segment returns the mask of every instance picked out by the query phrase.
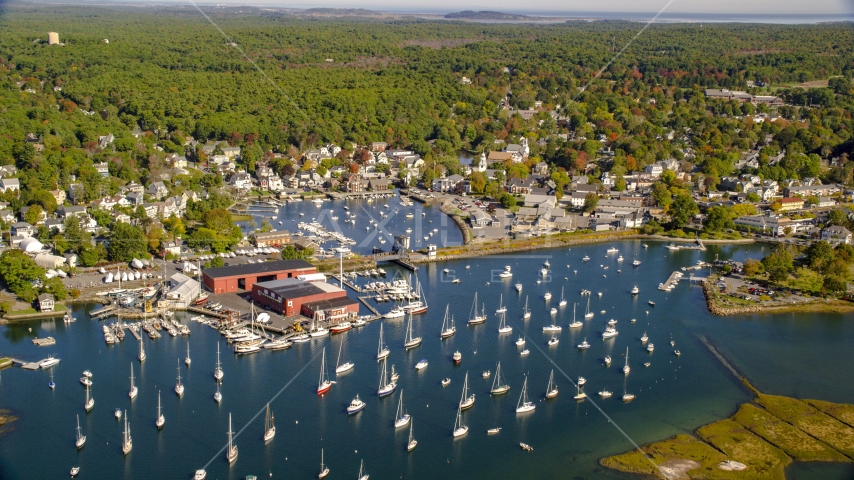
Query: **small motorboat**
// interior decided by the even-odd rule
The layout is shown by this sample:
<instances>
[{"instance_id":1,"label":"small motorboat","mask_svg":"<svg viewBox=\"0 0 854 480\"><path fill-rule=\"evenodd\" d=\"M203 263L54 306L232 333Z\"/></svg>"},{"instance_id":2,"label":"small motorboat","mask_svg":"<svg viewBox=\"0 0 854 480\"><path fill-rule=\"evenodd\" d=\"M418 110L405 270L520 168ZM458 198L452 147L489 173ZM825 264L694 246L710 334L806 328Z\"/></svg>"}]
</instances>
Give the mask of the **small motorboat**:
<instances>
[{"instance_id":1,"label":"small motorboat","mask_svg":"<svg viewBox=\"0 0 854 480\"><path fill-rule=\"evenodd\" d=\"M441 381L441 385L444 387L450 384L451 383L451 379L450 378L446 378Z\"/></svg>"},{"instance_id":2,"label":"small motorboat","mask_svg":"<svg viewBox=\"0 0 854 480\"><path fill-rule=\"evenodd\" d=\"M366 407L366 403L360 400L358 393L355 398L351 402L347 409L347 413L350 415L354 414L360 411Z\"/></svg>"},{"instance_id":3,"label":"small motorboat","mask_svg":"<svg viewBox=\"0 0 854 480\"><path fill-rule=\"evenodd\" d=\"M610 366L612 360L610 356L606 356L604 360L604 362L606 366Z\"/></svg>"},{"instance_id":4,"label":"small motorboat","mask_svg":"<svg viewBox=\"0 0 854 480\"><path fill-rule=\"evenodd\" d=\"M579 376L578 380L577 382L578 386L584 386L586 383L586 379L583 377Z\"/></svg>"},{"instance_id":5,"label":"small motorboat","mask_svg":"<svg viewBox=\"0 0 854 480\"><path fill-rule=\"evenodd\" d=\"M75 477L79 474L80 468L78 467L73 467L70 471L70 475L71 477Z\"/></svg>"},{"instance_id":6,"label":"small motorboat","mask_svg":"<svg viewBox=\"0 0 854 480\"><path fill-rule=\"evenodd\" d=\"M428 362L426 359L422 359L416 364L415 368L416 370L420 370L425 368L428 366Z\"/></svg>"},{"instance_id":7,"label":"small motorboat","mask_svg":"<svg viewBox=\"0 0 854 480\"><path fill-rule=\"evenodd\" d=\"M482 377L485 379L489 378L491 375L491 371L488 370L483 372Z\"/></svg>"},{"instance_id":8,"label":"small motorboat","mask_svg":"<svg viewBox=\"0 0 854 480\"><path fill-rule=\"evenodd\" d=\"M531 352L527 349L526 349L521 352L520 353L521 356L525 356L529 354Z\"/></svg>"},{"instance_id":9,"label":"small motorboat","mask_svg":"<svg viewBox=\"0 0 854 480\"><path fill-rule=\"evenodd\" d=\"M453 360L454 364L458 364L457 365L461 363L462 356L460 352L458 351L456 351L453 355Z\"/></svg>"},{"instance_id":10,"label":"small motorboat","mask_svg":"<svg viewBox=\"0 0 854 480\"><path fill-rule=\"evenodd\" d=\"M655 306L655 302L651 300L649 300L648 303L649 305L654 307Z\"/></svg>"},{"instance_id":11,"label":"small motorboat","mask_svg":"<svg viewBox=\"0 0 854 480\"><path fill-rule=\"evenodd\" d=\"M678 358L681 354L682 353L678 350L675 350L674 353Z\"/></svg>"},{"instance_id":12,"label":"small motorboat","mask_svg":"<svg viewBox=\"0 0 854 480\"><path fill-rule=\"evenodd\" d=\"M583 350L588 349L590 348L590 344L585 339L582 343L577 346L578 349Z\"/></svg>"},{"instance_id":13,"label":"small motorboat","mask_svg":"<svg viewBox=\"0 0 854 480\"><path fill-rule=\"evenodd\" d=\"M116 418L117 419L121 419L122 415L122 410L119 408L118 407L115 411L114 415Z\"/></svg>"},{"instance_id":14,"label":"small motorboat","mask_svg":"<svg viewBox=\"0 0 854 480\"><path fill-rule=\"evenodd\" d=\"M551 336L553 337L548 341L548 345L551 346L557 345L559 343L559 339L555 336Z\"/></svg>"},{"instance_id":15,"label":"small motorboat","mask_svg":"<svg viewBox=\"0 0 854 480\"><path fill-rule=\"evenodd\" d=\"M524 443L520 443L520 448L525 451L528 452L532 452L534 448L529 445Z\"/></svg>"},{"instance_id":16,"label":"small motorboat","mask_svg":"<svg viewBox=\"0 0 854 480\"><path fill-rule=\"evenodd\" d=\"M645 364L644 362L644 367L648 367L647 368L651 366L651 363L650 362L646 362Z\"/></svg>"},{"instance_id":17,"label":"small motorboat","mask_svg":"<svg viewBox=\"0 0 854 480\"><path fill-rule=\"evenodd\" d=\"M492 428L487 430L487 433L490 435L497 434L500 432L501 428L502 427L498 427L496 428Z\"/></svg>"},{"instance_id":18,"label":"small motorboat","mask_svg":"<svg viewBox=\"0 0 854 480\"><path fill-rule=\"evenodd\" d=\"M521 337L516 341L516 345L519 346L524 346L526 342L526 340L522 337Z\"/></svg>"},{"instance_id":19,"label":"small motorboat","mask_svg":"<svg viewBox=\"0 0 854 480\"><path fill-rule=\"evenodd\" d=\"M598 393L601 398L610 398L613 394L612 392L605 390L603 390Z\"/></svg>"}]
</instances>

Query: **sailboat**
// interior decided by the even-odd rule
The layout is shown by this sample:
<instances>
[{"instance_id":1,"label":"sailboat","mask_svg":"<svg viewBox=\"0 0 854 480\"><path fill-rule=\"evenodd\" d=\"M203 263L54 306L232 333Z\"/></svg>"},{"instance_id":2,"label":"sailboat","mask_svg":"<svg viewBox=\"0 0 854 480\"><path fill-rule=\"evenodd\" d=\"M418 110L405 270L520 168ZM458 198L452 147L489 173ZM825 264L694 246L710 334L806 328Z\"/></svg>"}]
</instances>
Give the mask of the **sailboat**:
<instances>
[{"instance_id":1,"label":"sailboat","mask_svg":"<svg viewBox=\"0 0 854 480\"><path fill-rule=\"evenodd\" d=\"M475 401L475 394L469 395L468 386L467 379L468 381L468 372L466 372L462 394L459 406L461 410L462 409L467 409L472 407Z\"/></svg>"},{"instance_id":2,"label":"sailboat","mask_svg":"<svg viewBox=\"0 0 854 480\"><path fill-rule=\"evenodd\" d=\"M524 312L522 318L523 320L527 320L531 317L531 313L529 309L528 308L528 297L526 294L526 299L524 308Z\"/></svg>"},{"instance_id":3,"label":"sailboat","mask_svg":"<svg viewBox=\"0 0 854 480\"><path fill-rule=\"evenodd\" d=\"M594 313L590 311L590 297L588 297L587 308L585 315L585 319L589 319L593 317L594 315Z\"/></svg>"},{"instance_id":4,"label":"sailboat","mask_svg":"<svg viewBox=\"0 0 854 480\"><path fill-rule=\"evenodd\" d=\"M138 393L138 389L134 384L133 368L133 364L131 362L130 388L129 395L130 399L135 399Z\"/></svg>"},{"instance_id":5,"label":"sailboat","mask_svg":"<svg viewBox=\"0 0 854 480\"><path fill-rule=\"evenodd\" d=\"M417 274L416 277L416 283L417 283L415 292L418 296L418 300L411 302L403 308L406 310L411 314L418 314L425 313L428 308L426 297L423 292L423 288L418 280Z\"/></svg>"},{"instance_id":6,"label":"sailboat","mask_svg":"<svg viewBox=\"0 0 854 480\"><path fill-rule=\"evenodd\" d=\"M413 348L421 344L423 338L419 337L413 337L412 332L412 314L410 313L405 337L404 344L405 349Z\"/></svg>"},{"instance_id":7,"label":"sailboat","mask_svg":"<svg viewBox=\"0 0 854 480\"><path fill-rule=\"evenodd\" d=\"M315 314L312 321L309 333L311 337L320 337L328 335L330 332L328 329L320 325L317 321L317 314Z\"/></svg>"},{"instance_id":8,"label":"sailboat","mask_svg":"<svg viewBox=\"0 0 854 480\"><path fill-rule=\"evenodd\" d=\"M563 307L567 305L568 302L567 301L564 296L564 287L562 287L561 290L561 299L559 303L559 307Z\"/></svg>"},{"instance_id":9,"label":"sailboat","mask_svg":"<svg viewBox=\"0 0 854 480\"><path fill-rule=\"evenodd\" d=\"M125 411L125 421L124 436L122 444L122 448L123 454L127 455L131 451L132 447L132 440L129 426L126 413Z\"/></svg>"},{"instance_id":10,"label":"sailboat","mask_svg":"<svg viewBox=\"0 0 854 480\"><path fill-rule=\"evenodd\" d=\"M626 359L625 365L623 368L623 373L626 375L628 375L630 371L630 368L628 362L629 357L628 353L628 348L627 346Z\"/></svg>"},{"instance_id":11,"label":"sailboat","mask_svg":"<svg viewBox=\"0 0 854 480\"><path fill-rule=\"evenodd\" d=\"M77 427L76 442L76 447L78 450L82 448L85 444L86 440L86 436L83 436L82 433L79 421L79 413L77 416Z\"/></svg>"},{"instance_id":12,"label":"sailboat","mask_svg":"<svg viewBox=\"0 0 854 480\"><path fill-rule=\"evenodd\" d=\"M53 372L51 369L50 373L50 377L49 388L53 390L55 387L55 385L53 377Z\"/></svg>"},{"instance_id":13,"label":"sailboat","mask_svg":"<svg viewBox=\"0 0 854 480\"><path fill-rule=\"evenodd\" d=\"M506 320L506 315L503 311L500 315L500 321L498 330L499 334L510 333L512 332L512 326L507 325Z\"/></svg>"},{"instance_id":14,"label":"sailboat","mask_svg":"<svg viewBox=\"0 0 854 480\"><path fill-rule=\"evenodd\" d=\"M369 476L364 470L363 461L362 459L360 466L359 474L357 480L369 480Z\"/></svg>"},{"instance_id":15,"label":"sailboat","mask_svg":"<svg viewBox=\"0 0 854 480\"><path fill-rule=\"evenodd\" d=\"M90 396L90 386L88 383L86 386L86 401L84 405L85 411L89 412L93 409L94 405L94 398Z\"/></svg>"},{"instance_id":16,"label":"sailboat","mask_svg":"<svg viewBox=\"0 0 854 480\"><path fill-rule=\"evenodd\" d=\"M271 412L269 403L267 403L265 421L265 432L263 437L264 443L271 440L275 437L276 429L274 423L274 418Z\"/></svg>"},{"instance_id":17,"label":"sailboat","mask_svg":"<svg viewBox=\"0 0 854 480\"><path fill-rule=\"evenodd\" d=\"M337 364L336 369L336 374L344 373L354 368L354 363L350 361L346 361L342 365L341 360L341 356L343 348L343 340L342 340L339 347L339 352Z\"/></svg>"},{"instance_id":18,"label":"sailboat","mask_svg":"<svg viewBox=\"0 0 854 480\"><path fill-rule=\"evenodd\" d=\"M176 369L178 369L178 376L177 383L174 390L179 397L183 395L184 391L184 387L182 383L181 382L180 370L180 366Z\"/></svg>"},{"instance_id":19,"label":"sailboat","mask_svg":"<svg viewBox=\"0 0 854 480\"><path fill-rule=\"evenodd\" d=\"M500 361L499 361L496 368L495 376L493 384L490 392L493 395L498 395L506 393L510 388L510 386L506 384L501 374Z\"/></svg>"},{"instance_id":20,"label":"sailboat","mask_svg":"<svg viewBox=\"0 0 854 480\"><path fill-rule=\"evenodd\" d=\"M408 413L405 412L402 401L403 393L401 389L399 398L399 402L394 423L394 427L397 428L403 427L410 423L411 417Z\"/></svg>"},{"instance_id":21,"label":"sailboat","mask_svg":"<svg viewBox=\"0 0 854 480\"><path fill-rule=\"evenodd\" d=\"M442 329L440 334L440 338L443 339L448 338L452 336L456 333L456 330L452 316L449 321L449 305L447 305L445 315L443 320Z\"/></svg>"},{"instance_id":22,"label":"sailboat","mask_svg":"<svg viewBox=\"0 0 854 480\"><path fill-rule=\"evenodd\" d=\"M577 304L575 303L574 302L573 311L573 319L572 323L569 324L569 328L579 328L583 326L583 323L576 320L576 308Z\"/></svg>"},{"instance_id":23,"label":"sailboat","mask_svg":"<svg viewBox=\"0 0 854 480\"><path fill-rule=\"evenodd\" d=\"M577 395L573 397L576 400L583 400L587 397L586 393L585 393L580 390L582 385L578 384L577 385Z\"/></svg>"},{"instance_id":24,"label":"sailboat","mask_svg":"<svg viewBox=\"0 0 854 480\"><path fill-rule=\"evenodd\" d=\"M220 381L221 381L224 375L223 371L221 367L220 356L220 348L218 342L217 344L217 360L214 375L215 380Z\"/></svg>"},{"instance_id":25,"label":"sailboat","mask_svg":"<svg viewBox=\"0 0 854 480\"><path fill-rule=\"evenodd\" d=\"M329 473L330 471L328 467L324 464L324 453L322 448L321 455L320 471L318 475L318 479L322 479L326 477Z\"/></svg>"},{"instance_id":26,"label":"sailboat","mask_svg":"<svg viewBox=\"0 0 854 480\"><path fill-rule=\"evenodd\" d=\"M160 429L164 426L165 422L165 418L163 414L162 415L160 396L160 391L158 391L158 416L156 421L155 424L158 429Z\"/></svg>"},{"instance_id":27,"label":"sailboat","mask_svg":"<svg viewBox=\"0 0 854 480\"><path fill-rule=\"evenodd\" d=\"M558 394L558 388L554 380L554 370L552 369L549 380L546 393L546 398L548 399L555 398Z\"/></svg>"},{"instance_id":28,"label":"sailboat","mask_svg":"<svg viewBox=\"0 0 854 480\"><path fill-rule=\"evenodd\" d=\"M138 356L139 361L142 362L146 359L146 352L145 354L142 338L140 335L139 351Z\"/></svg>"},{"instance_id":29,"label":"sailboat","mask_svg":"<svg viewBox=\"0 0 854 480\"><path fill-rule=\"evenodd\" d=\"M322 360L320 370L320 376L317 391L318 395L321 395L327 392L331 389L332 383L328 378L326 365L325 358L325 346L322 352Z\"/></svg>"},{"instance_id":30,"label":"sailboat","mask_svg":"<svg viewBox=\"0 0 854 480\"><path fill-rule=\"evenodd\" d=\"M232 422L231 413L229 413L229 429L227 433L228 438L228 442L226 452L226 459L229 464L233 463L237 458L238 454L238 450L237 446L233 443L233 439Z\"/></svg>"},{"instance_id":31,"label":"sailboat","mask_svg":"<svg viewBox=\"0 0 854 480\"><path fill-rule=\"evenodd\" d=\"M417 440L414 439L413 434L413 423L415 422L410 422L410 426L409 439L407 447L407 451L410 452L416 448L417 444Z\"/></svg>"},{"instance_id":32,"label":"sailboat","mask_svg":"<svg viewBox=\"0 0 854 480\"><path fill-rule=\"evenodd\" d=\"M378 349L377 360L381 360L387 357L391 353L388 347L384 345L383 340L383 326L381 323L380 328L379 342Z\"/></svg>"},{"instance_id":33,"label":"sailboat","mask_svg":"<svg viewBox=\"0 0 854 480\"><path fill-rule=\"evenodd\" d=\"M191 364L191 360L189 350L189 341L187 344L187 355L185 359L185 364L189 367Z\"/></svg>"},{"instance_id":34,"label":"sailboat","mask_svg":"<svg viewBox=\"0 0 854 480\"><path fill-rule=\"evenodd\" d=\"M472 308L468 322L469 325L474 325L484 323L486 320L485 309L485 305L480 315L478 315L477 306L477 293L476 291Z\"/></svg>"},{"instance_id":35,"label":"sailboat","mask_svg":"<svg viewBox=\"0 0 854 480\"><path fill-rule=\"evenodd\" d=\"M378 391L378 396L383 397L392 394L396 388L396 382L394 381L389 382L388 377L386 366L386 361L384 358L381 372L381 376Z\"/></svg>"},{"instance_id":36,"label":"sailboat","mask_svg":"<svg viewBox=\"0 0 854 480\"><path fill-rule=\"evenodd\" d=\"M458 407L458 412L456 417L453 432L452 430L453 437L459 437L466 434L468 431L468 427L462 423L461 409L462 408Z\"/></svg>"},{"instance_id":37,"label":"sailboat","mask_svg":"<svg viewBox=\"0 0 854 480\"><path fill-rule=\"evenodd\" d=\"M529 412L535 410L536 407L533 402L529 401L527 394L527 375L526 375L521 394L518 403L517 401L516 413L524 413Z\"/></svg>"},{"instance_id":38,"label":"sailboat","mask_svg":"<svg viewBox=\"0 0 854 480\"><path fill-rule=\"evenodd\" d=\"M500 300L499 307L496 311L497 314L505 313L507 310L506 306L503 306L503 294L500 295Z\"/></svg>"}]
</instances>

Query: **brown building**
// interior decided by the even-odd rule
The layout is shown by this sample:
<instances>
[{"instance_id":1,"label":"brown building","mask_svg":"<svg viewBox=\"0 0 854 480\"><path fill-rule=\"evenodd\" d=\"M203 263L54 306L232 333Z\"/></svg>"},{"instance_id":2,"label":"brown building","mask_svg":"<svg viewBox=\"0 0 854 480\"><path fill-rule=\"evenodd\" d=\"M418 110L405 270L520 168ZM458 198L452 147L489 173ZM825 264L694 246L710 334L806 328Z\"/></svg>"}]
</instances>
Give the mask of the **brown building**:
<instances>
[{"instance_id":1,"label":"brown building","mask_svg":"<svg viewBox=\"0 0 854 480\"><path fill-rule=\"evenodd\" d=\"M251 290L253 285L260 282L293 278L305 274L316 273L315 267L304 260L281 260L277 261L212 268L203 271L203 283L208 290L216 294L221 293L235 292L239 290Z\"/></svg>"},{"instance_id":2,"label":"brown building","mask_svg":"<svg viewBox=\"0 0 854 480\"><path fill-rule=\"evenodd\" d=\"M346 316L348 312L358 313L359 307L357 302L349 299L343 289L325 282L312 282L291 278L257 283L252 286L252 299L257 303L269 309L287 316L302 314L313 318L315 312L322 313L328 318L337 318L341 316Z\"/></svg>"},{"instance_id":3,"label":"brown building","mask_svg":"<svg viewBox=\"0 0 854 480\"><path fill-rule=\"evenodd\" d=\"M277 246L289 244L291 237L289 231L284 230L282 231L257 232L252 235L252 240L257 247Z\"/></svg>"}]
</instances>

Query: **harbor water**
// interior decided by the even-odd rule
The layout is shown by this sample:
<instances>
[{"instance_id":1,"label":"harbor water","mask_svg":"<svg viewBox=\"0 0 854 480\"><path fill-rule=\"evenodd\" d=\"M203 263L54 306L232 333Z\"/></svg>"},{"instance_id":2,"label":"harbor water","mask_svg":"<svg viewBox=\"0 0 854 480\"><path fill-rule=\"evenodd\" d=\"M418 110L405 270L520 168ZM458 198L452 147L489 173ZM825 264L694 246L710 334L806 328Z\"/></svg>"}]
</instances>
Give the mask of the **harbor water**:
<instances>
[{"instance_id":1,"label":"harbor water","mask_svg":"<svg viewBox=\"0 0 854 480\"><path fill-rule=\"evenodd\" d=\"M208 479L241 479L250 474L272 478L317 478L322 447L331 478L355 478L362 460L371 478L561 478L618 479L635 477L601 468L597 460L725 418L753 396L699 341L704 336L764 393L854 403L853 365L848 354L854 325L838 314L799 314L714 317L707 312L701 288L688 282L689 274L708 275L708 269L689 272L671 293L656 288L673 273L700 260L760 258L770 247L759 245L710 246L707 251L670 251L657 242L629 241L423 265L417 272L430 310L413 318L413 335L423 337L422 346L406 351L403 347L407 319L381 320L348 332L295 345L287 350L236 357L218 332L177 312L193 333L186 337L143 338L148 359L137 361L138 346L129 333L122 344L105 345L100 321L87 318L88 305L74 308L75 323L65 324L59 319L0 327L0 354L33 361L55 353L62 361L52 369L57 388L49 390L50 372L12 368L0 371L0 407L20 418L0 438L0 479L60 478L79 465L81 478L191 478L195 469L206 468ZM376 356L381 323L391 354L388 361L400 375L396 394L377 398L380 369ZM841 465L795 465L790 468L790 478L852 478L852 468ZM469 432L456 440L451 435L466 373L476 404L461 414ZM406 411L412 415L417 449L407 453L409 429L392 427L401 390ZM114 417L115 408L127 409L134 449L125 457L121 450L123 423ZM323 348L335 383L325 396L316 395ZM233 419L239 458L228 466L224 452L229 412ZM466 326L475 292L486 307L488 322L478 326ZM83 410L85 392L78 380L84 370L93 372L94 411ZM536 411L518 415L515 410L525 376ZM498 360L511 391L498 397L489 396ZM447 304L456 321L457 335L443 341L438 338ZM222 351L222 404L213 401L217 343ZM264 409L269 401L275 419L276 437L263 443ZM498 334L498 301L504 302L513 333ZM542 327L553 322L562 327L557 345L549 347ZM342 359L356 363L353 371L336 377L334 371L342 341ZM574 401L576 377L585 376L587 401ZM77 414L88 442L79 452L74 445ZM344 409L357 394L368 406L351 417ZM553 368L560 394L546 401L545 391ZM167 424L159 432L155 426L159 390ZM55 346L38 348L29 340L50 335L58 341ZM128 399L130 365L140 392L135 400ZM392 265L384 265L389 280L411 274ZM609 319L616 319L616 338L601 339ZM569 330L574 304L583 328ZM639 339L645 331L656 348L651 355ZM186 390L180 399L174 392L178 370ZM521 319L526 296L533 316L525 322ZM584 320L588 297L579 292L590 289L591 319ZM623 391L637 395L630 404L620 401ZM576 348L586 337L592 348L581 352ZM605 388L615 393L607 400L596 394ZM622 374L627 348L631 373ZM450 358L458 350L463 356L457 367ZM430 365L416 372L415 364L425 358ZM192 366L183 363L189 341ZM533 446L533 453L519 449L520 441ZM509 265L513 278L497 277ZM527 339L524 348L514 344L521 334ZM614 358L610 368L602 364L606 354ZM545 276L539 271L547 260L551 265ZM559 308L562 287L568 304ZM500 433L487 436L487 429L499 427ZM629 292L636 284L641 292L635 297ZM554 297L547 303L542 297L548 290ZM387 312L391 302L376 307Z\"/></svg>"}]
</instances>

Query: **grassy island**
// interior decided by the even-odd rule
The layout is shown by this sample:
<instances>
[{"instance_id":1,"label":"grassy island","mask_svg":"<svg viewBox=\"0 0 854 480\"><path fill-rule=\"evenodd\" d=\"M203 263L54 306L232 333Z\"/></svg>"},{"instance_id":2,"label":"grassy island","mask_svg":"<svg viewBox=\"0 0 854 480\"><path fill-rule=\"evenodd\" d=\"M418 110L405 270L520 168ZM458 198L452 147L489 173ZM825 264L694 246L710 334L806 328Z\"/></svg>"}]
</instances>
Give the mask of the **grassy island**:
<instances>
[{"instance_id":1,"label":"grassy island","mask_svg":"<svg viewBox=\"0 0 854 480\"><path fill-rule=\"evenodd\" d=\"M698 428L693 435L683 434L644 446L640 449L604 458L600 462L603 466L620 471L672 479L785 479L784 468L794 461L811 462L851 462L854 457L854 405L840 404L817 400L801 400L780 396L759 394L752 402L742 404L735 414L728 418Z\"/></svg>"}]
</instances>

